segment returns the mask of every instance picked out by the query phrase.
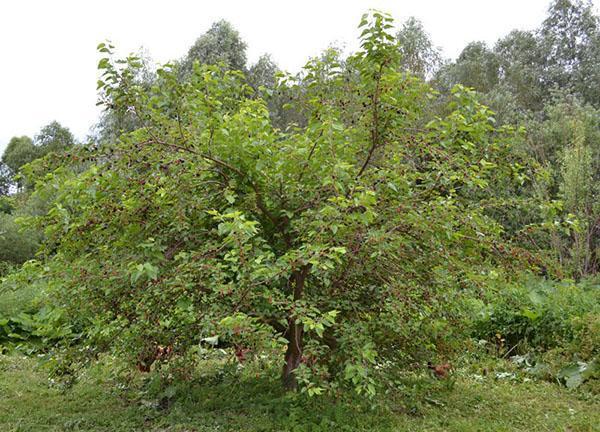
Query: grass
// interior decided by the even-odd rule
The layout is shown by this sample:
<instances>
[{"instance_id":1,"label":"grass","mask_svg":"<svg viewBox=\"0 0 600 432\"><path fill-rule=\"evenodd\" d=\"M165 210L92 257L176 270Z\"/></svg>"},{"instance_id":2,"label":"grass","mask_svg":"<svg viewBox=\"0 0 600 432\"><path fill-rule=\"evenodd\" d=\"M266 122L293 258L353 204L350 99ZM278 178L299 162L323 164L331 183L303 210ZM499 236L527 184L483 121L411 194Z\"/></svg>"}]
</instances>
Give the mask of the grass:
<instances>
[{"instance_id":1,"label":"grass","mask_svg":"<svg viewBox=\"0 0 600 432\"><path fill-rule=\"evenodd\" d=\"M171 390L176 396L167 405L139 390L141 377L137 376L137 390L120 388L111 376L111 362L106 362L87 370L77 384L67 391L49 385L47 373L35 358L13 354L0 357L0 431L152 431L156 432L195 431L466 431L595 431L600 423L600 405L598 398L586 393L570 391L552 383L496 380L490 377L480 378L458 372L453 390L442 390L425 399L420 392L412 401L408 391L394 401L389 397L385 408L373 408L366 401L355 400L351 403L339 403L323 398L312 399L294 398L282 392L272 376L257 379L252 373L225 375L206 374L183 386Z\"/></svg>"}]
</instances>

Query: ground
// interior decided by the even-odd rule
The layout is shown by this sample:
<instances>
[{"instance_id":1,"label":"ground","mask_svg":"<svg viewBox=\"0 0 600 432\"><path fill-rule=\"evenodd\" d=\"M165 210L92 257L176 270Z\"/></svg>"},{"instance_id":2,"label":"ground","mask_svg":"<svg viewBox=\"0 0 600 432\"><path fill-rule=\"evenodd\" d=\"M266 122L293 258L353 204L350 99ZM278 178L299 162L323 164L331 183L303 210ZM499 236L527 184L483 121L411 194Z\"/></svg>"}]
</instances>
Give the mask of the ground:
<instances>
[{"instance_id":1,"label":"ground","mask_svg":"<svg viewBox=\"0 0 600 432\"><path fill-rule=\"evenodd\" d=\"M13 354L0 356L0 431L18 431L222 431L487 431L600 431L600 401L590 393L565 389L554 383L519 380L499 380L491 376L459 375L452 387L414 403L405 394L399 404L389 403L387 408L373 408L367 403L337 403L319 398L301 402L280 391L277 382L271 378L242 377L235 379L211 377L175 390L178 398L166 406L139 393L135 396L118 386L107 370L107 366L90 368L73 387L67 390L52 384L39 359Z\"/></svg>"}]
</instances>

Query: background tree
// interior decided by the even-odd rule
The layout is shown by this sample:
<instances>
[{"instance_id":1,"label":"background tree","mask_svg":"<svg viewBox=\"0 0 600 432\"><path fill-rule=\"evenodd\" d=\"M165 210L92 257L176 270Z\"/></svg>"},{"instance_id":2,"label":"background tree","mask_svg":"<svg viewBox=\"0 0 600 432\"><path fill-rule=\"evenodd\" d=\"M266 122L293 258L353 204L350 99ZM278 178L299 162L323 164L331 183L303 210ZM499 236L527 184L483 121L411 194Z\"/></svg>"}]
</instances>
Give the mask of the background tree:
<instances>
[{"instance_id":1,"label":"background tree","mask_svg":"<svg viewBox=\"0 0 600 432\"><path fill-rule=\"evenodd\" d=\"M193 62L197 61L202 64L221 64L230 69L244 71L246 67L247 60L246 55L246 44L241 38L238 31L234 29L230 22L223 20L214 23L208 31L197 39L180 63L182 76L186 76L192 73Z\"/></svg>"},{"instance_id":2,"label":"background tree","mask_svg":"<svg viewBox=\"0 0 600 432\"><path fill-rule=\"evenodd\" d=\"M405 21L396 36L398 42L401 55L401 65L407 70L424 79L432 77L442 64L441 48L434 46L429 34L425 30L421 22L415 18L412 17Z\"/></svg>"},{"instance_id":3,"label":"background tree","mask_svg":"<svg viewBox=\"0 0 600 432\"><path fill-rule=\"evenodd\" d=\"M287 104L288 108L293 94L284 86L278 86L279 77L282 73L277 65L268 54L264 54L259 58L257 62L250 67L247 72L247 77L248 83L254 90L257 96L267 101L270 117L276 126L284 129L294 122L292 110L283 107Z\"/></svg>"},{"instance_id":4,"label":"background tree","mask_svg":"<svg viewBox=\"0 0 600 432\"><path fill-rule=\"evenodd\" d=\"M533 32L515 30L497 42L494 48L494 53L497 60L499 78L497 88L493 90L497 93L507 93L513 96L517 108L522 116L527 111L539 111L542 107L544 92L542 85L542 68L543 54L538 40ZM495 105L500 109L501 105Z\"/></svg>"},{"instance_id":5,"label":"background tree","mask_svg":"<svg viewBox=\"0 0 600 432\"><path fill-rule=\"evenodd\" d=\"M269 54L263 54L248 70L247 76L249 84L257 91L261 86L270 89L274 89L276 85L277 81L276 75L281 71L275 62L274 62Z\"/></svg>"},{"instance_id":6,"label":"background tree","mask_svg":"<svg viewBox=\"0 0 600 432\"><path fill-rule=\"evenodd\" d=\"M72 147L75 143L75 138L68 128L64 127L56 121L54 121L43 127L35 137L34 140L35 145L39 148L38 153L42 156L50 152L62 152Z\"/></svg>"},{"instance_id":7,"label":"background tree","mask_svg":"<svg viewBox=\"0 0 600 432\"><path fill-rule=\"evenodd\" d=\"M0 161L0 197L5 196L9 194L12 181L12 177L11 172L7 165L2 161Z\"/></svg>"},{"instance_id":8,"label":"background tree","mask_svg":"<svg viewBox=\"0 0 600 432\"><path fill-rule=\"evenodd\" d=\"M446 66L441 69L437 79L441 83L446 91L455 84L459 83L466 86L471 87L480 92L486 93L492 90L499 82L498 59L492 50L483 42L472 42L465 47L455 62Z\"/></svg>"},{"instance_id":9,"label":"background tree","mask_svg":"<svg viewBox=\"0 0 600 432\"><path fill-rule=\"evenodd\" d=\"M6 189L6 194L10 189L10 185L23 186L23 180L15 181L15 177L20 173L22 167L37 159L45 156L50 153L61 153L70 148L75 144L75 140L72 134L68 128L64 127L55 121L43 127L33 140L27 136L17 137L12 137L2 156L2 165L0 165L0 185L4 185L1 190Z\"/></svg>"},{"instance_id":10,"label":"background tree","mask_svg":"<svg viewBox=\"0 0 600 432\"><path fill-rule=\"evenodd\" d=\"M556 98L553 104L546 106L546 120L530 122L529 138L533 156L550 167L550 176L547 180L544 188L548 201L556 200L560 203L563 217L573 219L574 227L555 239L553 246L559 259L574 276L581 277L600 271L598 259L598 244L600 240L600 209L597 204L600 200L600 148L596 145L600 138L600 114L597 109L583 103L573 96L564 95Z\"/></svg>"},{"instance_id":11,"label":"background tree","mask_svg":"<svg viewBox=\"0 0 600 432\"><path fill-rule=\"evenodd\" d=\"M21 264L25 261L32 258L39 245L40 236L37 233L22 229L15 220L20 215L14 214L0 213L0 262L9 263L13 265L17 265Z\"/></svg>"},{"instance_id":12,"label":"background tree","mask_svg":"<svg viewBox=\"0 0 600 432\"><path fill-rule=\"evenodd\" d=\"M124 109L108 98L101 102L104 108L99 120L93 127L91 133L90 140L100 145L114 142L124 133L128 133L140 127L140 119L130 110ZM149 53L141 48L135 55L135 61L138 66L135 70L135 76L131 77L130 85L138 85L148 90L157 80L156 71L156 66ZM106 50L111 47L110 43L104 43L101 49Z\"/></svg>"},{"instance_id":13,"label":"background tree","mask_svg":"<svg viewBox=\"0 0 600 432\"><path fill-rule=\"evenodd\" d=\"M22 136L20 137L13 137L9 142L3 153L2 161L9 170L14 174L18 173L22 166L32 161L38 157L39 151L34 144L32 139L26 136Z\"/></svg>"},{"instance_id":14,"label":"background tree","mask_svg":"<svg viewBox=\"0 0 600 432\"><path fill-rule=\"evenodd\" d=\"M544 21L539 31L540 43L544 58L543 84L548 95L552 88L568 89L580 95L584 101L598 106L599 102L597 86L589 86L590 80L598 76L600 64L598 43L600 30L598 17L594 13L592 3L588 1L574 0L555 0L549 8L547 17Z\"/></svg>"},{"instance_id":15,"label":"background tree","mask_svg":"<svg viewBox=\"0 0 600 432\"><path fill-rule=\"evenodd\" d=\"M519 147L534 157L546 175L539 177L539 183L522 193L545 197L546 201L555 203L554 210L557 227L573 217L581 224L579 233L572 232L568 235L553 233L545 241L538 237L535 242L538 246L544 244L566 265L565 271L577 277L598 272L597 266L593 258L596 232L595 209L579 200L576 206L572 200L575 196L593 196L592 184L597 182L597 162L600 158L596 150L595 138L600 130L597 122L592 120L599 102L597 80L600 69L599 19L595 14L591 2L575 0L555 0L549 6L546 18L538 29L530 32L514 31L497 42L492 50L480 43L469 44L456 61L441 68L434 81L445 100L451 86L458 83L475 88L481 95L481 99L497 112L496 119L524 126L527 130ZM507 214L504 220L519 220L520 216ZM576 257L586 255L587 265Z\"/></svg>"},{"instance_id":16,"label":"background tree","mask_svg":"<svg viewBox=\"0 0 600 432\"><path fill-rule=\"evenodd\" d=\"M521 119L526 112L542 113L544 104L553 102L553 91L559 89L576 95L584 102L597 106L600 101L597 86L591 84L598 75L600 68L600 31L599 21L590 2L578 0L554 0L549 7L546 18L538 30L532 32L514 31L498 41L492 51L482 42L471 43L465 48L456 61L444 67L437 77L439 85L446 91L454 84L458 83L472 87L486 96L485 100L494 108L501 111L508 100L512 101L510 109L520 110Z\"/></svg>"}]
</instances>

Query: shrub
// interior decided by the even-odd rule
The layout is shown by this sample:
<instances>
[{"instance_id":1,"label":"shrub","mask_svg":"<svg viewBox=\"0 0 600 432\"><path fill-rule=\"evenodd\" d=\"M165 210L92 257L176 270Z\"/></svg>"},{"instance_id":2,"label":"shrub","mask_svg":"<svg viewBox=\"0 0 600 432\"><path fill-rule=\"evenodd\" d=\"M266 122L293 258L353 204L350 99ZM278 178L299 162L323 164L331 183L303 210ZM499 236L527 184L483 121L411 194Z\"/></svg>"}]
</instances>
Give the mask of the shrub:
<instances>
[{"instance_id":1,"label":"shrub","mask_svg":"<svg viewBox=\"0 0 600 432\"><path fill-rule=\"evenodd\" d=\"M592 281L579 283L568 281L557 282L530 277L499 293L474 324L475 337L491 340L502 345L502 351L512 350L521 344L520 353L530 348L544 350L560 347L569 347L572 353L580 352L589 358L592 354L593 329L600 313L600 286Z\"/></svg>"}]
</instances>

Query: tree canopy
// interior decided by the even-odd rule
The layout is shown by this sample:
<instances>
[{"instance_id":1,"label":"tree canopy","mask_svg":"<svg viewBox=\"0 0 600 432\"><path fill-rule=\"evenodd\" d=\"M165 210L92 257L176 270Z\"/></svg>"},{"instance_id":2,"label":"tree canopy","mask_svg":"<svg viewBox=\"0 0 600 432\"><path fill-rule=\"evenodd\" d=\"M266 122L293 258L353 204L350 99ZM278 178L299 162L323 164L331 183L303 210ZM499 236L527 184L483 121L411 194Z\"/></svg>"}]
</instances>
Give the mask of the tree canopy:
<instances>
[{"instance_id":1,"label":"tree canopy","mask_svg":"<svg viewBox=\"0 0 600 432\"><path fill-rule=\"evenodd\" d=\"M192 72L193 64L196 60L204 64L222 64L228 68L242 71L246 69L246 44L241 38L238 31L234 29L230 22L223 20L214 23L208 31L197 39L181 62L181 70L184 75Z\"/></svg>"},{"instance_id":2,"label":"tree canopy","mask_svg":"<svg viewBox=\"0 0 600 432\"><path fill-rule=\"evenodd\" d=\"M453 90L448 115L423 124L423 112L432 91L422 80L404 71L389 16L376 12L362 18L361 50L339 65L333 56L310 60L300 81L286 84L305 88L307 126L283 132L273 127L265 101L254 96L241 72L196 62L188 80L179 81L177 69L159 68L157 83L148 89L135 84L136 57L120 63L109 57L102 61L104 99L134 111L141 126L104 149L92 167L77 176L59 170L36 192L39 196L58 190L49 212L38 220L46 234L47 277L61 282L56 295L73 313L97 348L106 347L125 353L143 369L155 361L156 346L170 346L183 357L204 338L220 338L234 345L239 356L282 351L284 384L289 388L300 386L314 393L346 386L371 395L382 379L392 372L378 365L405 363L434 348L435 335L453 331L455 309L444 305L451 286L462 285L465 294L477 289L482 277L529 264L520 262L502 238L503 226L482 211L481 201L499 182L522 184L524 164L509 153L516 131L493 126L493 113L478 103L472 91L459 86ZM428 312L419 318L412 312L422 308ZM349 82L347 69L355 76Z\"/></svg>"}]
</instances>

